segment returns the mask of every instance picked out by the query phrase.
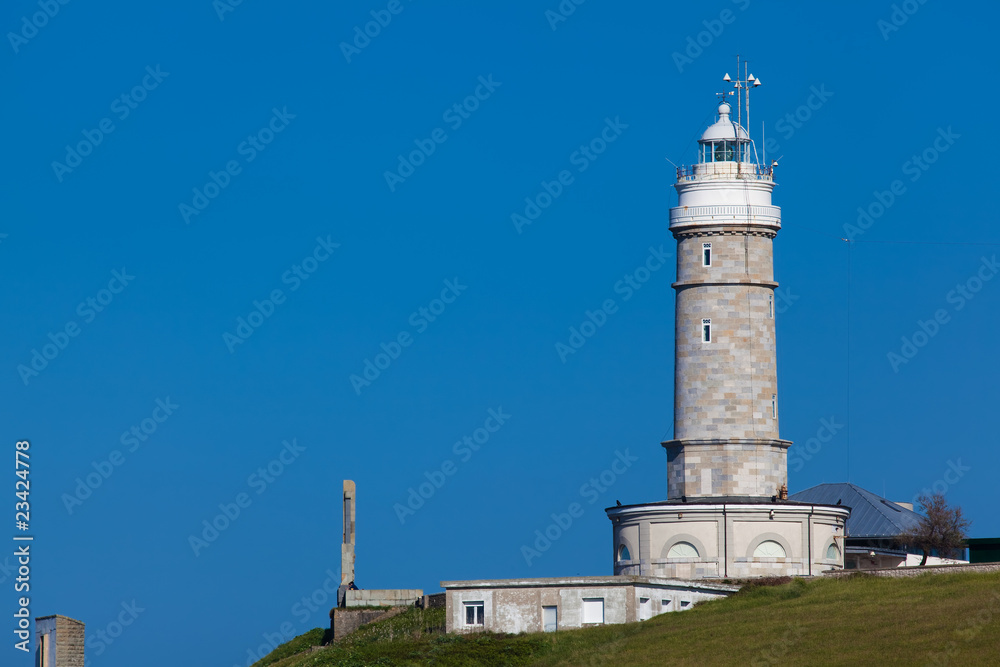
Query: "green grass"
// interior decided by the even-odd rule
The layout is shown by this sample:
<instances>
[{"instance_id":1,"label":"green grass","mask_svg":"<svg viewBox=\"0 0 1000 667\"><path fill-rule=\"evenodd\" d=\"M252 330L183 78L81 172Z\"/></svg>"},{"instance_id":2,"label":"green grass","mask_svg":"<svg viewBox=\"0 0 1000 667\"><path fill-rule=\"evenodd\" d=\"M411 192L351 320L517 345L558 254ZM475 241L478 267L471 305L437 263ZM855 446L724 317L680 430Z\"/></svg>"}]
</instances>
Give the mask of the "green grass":
<instances>
[{"instance_id":1,"label":"green grass","mask_svg":"<svg viewBox=\"0 0 1000 667\"><path fill-rule=\"evenodd\" d=\"M751 667L762 665L1000 664L1000 574L970 573L891 579L864 576L810 581L798 580L776 586L749 586L730 598L697 605L689 611L665 614L644 622L541 634L503 635L484 633L463 636L443 634L444 609L410 610L391 619L365 627L335 646L310 654L307 647L318 644L323 632L318 628L280 647L254 667L315 667L507 665L569 666L724 665Z\"/></svg>"}]
</instances>

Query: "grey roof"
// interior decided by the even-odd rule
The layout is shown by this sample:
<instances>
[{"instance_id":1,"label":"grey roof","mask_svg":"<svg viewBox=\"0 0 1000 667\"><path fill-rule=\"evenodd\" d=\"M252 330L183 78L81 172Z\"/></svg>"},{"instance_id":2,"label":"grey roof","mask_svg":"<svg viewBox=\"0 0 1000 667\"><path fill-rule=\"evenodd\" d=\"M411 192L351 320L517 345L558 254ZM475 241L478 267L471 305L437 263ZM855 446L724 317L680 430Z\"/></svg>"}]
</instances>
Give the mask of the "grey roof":
<instances>
[{"instance_id":1,"label":"grey roof","mask_svg":"<svg viewBox=\"0 0 1000 667\"><path fill-rule=\"evenodd\" d=\"M847 521L847 533L849 537L884 538L893 537L919 524L921 515L851 483L827 483L818 485L790 495L790 500L821 504L839 504L851 508L851 514Z\"/></svg>"}]
</instances>

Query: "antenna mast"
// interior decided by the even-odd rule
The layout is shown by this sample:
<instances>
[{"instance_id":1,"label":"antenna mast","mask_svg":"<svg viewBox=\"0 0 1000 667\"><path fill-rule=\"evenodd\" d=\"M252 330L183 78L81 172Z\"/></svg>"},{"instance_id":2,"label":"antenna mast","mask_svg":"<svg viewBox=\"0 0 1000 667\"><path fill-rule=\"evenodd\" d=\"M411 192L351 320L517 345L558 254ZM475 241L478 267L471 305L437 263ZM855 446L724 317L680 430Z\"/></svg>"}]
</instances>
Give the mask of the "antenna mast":
<instances>
[{"instance_id":1,"label":"antenna mast","mask_svg":"<svg viewBox=\"0 0 1000 667\"><path fill-rule=\"evenodd\" d=\"M766 147L765 128L765 124L762 120L762 161L765 166L767 165L766 158Z\"/></svg>"},{"instance_id":2,"label":"antenna mast","mask_svg":"<svg viewBox=\"0 0 1000 667\"><path fill-rule=\"evenodd\" d=\"M756 145L750 133L750 89L758 86L762 83L748 71L748 61L743 61L738 53L737 58L737 75L734 87L737 91L737 127L736 132L737 170L738 174L741 169L742 157L749 157L749 151L745 156L741 154L741 147L744 143L739 133L742 128L742 115L745 103L747 118L747 142L753 147L754 157L760 172L761 166L760 159L757 153ZM740 78L739 69L741 63L744 69L743 78ZM732 81L727 73L722 80L727 82ZM763 140L763 123L762 125L762 142Z\"/></svg>"},{"instance_id":3,"label":"antenna mast","mask_svg":"<svg viewBox=\"0 0 1000 667\"><path fill-rule=\"evenodd\" d=\"M742 127L742 121L741 117L742 109L742 96L741 92L742 88L741 81L739 77L740 57L738 53L737 58L737 81L735 85L738 93L738 127ZM736 137L738 144L739 137L737 129Z\"/></svg>"},{"instance_id":4,"label":"antenna mast","mask_svg":"<svg viewBox=\"0 0 1000 667\"><path fill-rule=\"evenodd\" d=\"M753 80L752 75L748 76L748 63L744 60L744 82L747 87L746 90L746 101L747 123L748 140L750 137L751 128L750 119L750 104L749 100L750 94L750 86Z\"/></svg>"}]
</instances>

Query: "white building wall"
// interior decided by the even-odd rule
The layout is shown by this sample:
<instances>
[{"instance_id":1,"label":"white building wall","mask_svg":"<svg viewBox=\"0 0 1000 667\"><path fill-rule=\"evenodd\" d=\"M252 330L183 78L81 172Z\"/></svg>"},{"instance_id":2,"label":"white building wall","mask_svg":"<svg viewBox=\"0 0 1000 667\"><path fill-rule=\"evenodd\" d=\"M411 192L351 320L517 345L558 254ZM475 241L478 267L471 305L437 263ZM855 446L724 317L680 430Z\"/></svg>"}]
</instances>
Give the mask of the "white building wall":
<instances>
[{"instance_id":1,"label":"white building wall","mask_svg":"<svg viewBox=\"0 0 1000 667\"><path fill-rule=\"evenodd\" d=\"M519 580L471 582L441 582L446 589L447 631L461 633L484 631L515 633L543 631L542 606L557 606L557 626L559 630L583 627L583 599L602 599L604 607L604 625L638 621L640 615L639 600L644 597L649 598L650 615L688 609L700 601L725 597L737 590L736 586L690 584L685 582L641 578L593 577L594 578ZM465 626L465 603L482 601L484 606L484 625L477 627ZM592 585L583 584L582 579L603 580ZM547 585L535 585L535 582L554 582ZM668 600L666 608L661 603Z\"/></svg>"}]
</instances>

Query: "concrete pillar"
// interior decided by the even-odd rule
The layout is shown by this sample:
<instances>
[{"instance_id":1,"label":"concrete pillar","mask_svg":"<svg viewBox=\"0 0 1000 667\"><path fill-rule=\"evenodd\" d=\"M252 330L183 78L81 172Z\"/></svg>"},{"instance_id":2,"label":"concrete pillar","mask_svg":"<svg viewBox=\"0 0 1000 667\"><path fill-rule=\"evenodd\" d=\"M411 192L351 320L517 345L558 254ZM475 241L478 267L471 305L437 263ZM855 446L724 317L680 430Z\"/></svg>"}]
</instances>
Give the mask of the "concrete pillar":
<instances>
[{"instance_id":1,"label":"concrete pillar","mask_svg":"<svg viewBox=\"0 0 1000 667\"><path fill-rule=\"evenodd\" d=\"M62 615L53 615L36 618L36 657L35 664L39 667L84 667L85 624L77 620Z\"/></svg>"},{"instance_id":2,"label":"concrete pillar","mask_svg":"<svg viewBox=\"0 0 1000 667\"><path fill-rule=\"evenodd\" d=\"M338 605L344 606L345 593L351 583L355 581L355 523L356 501L356 487L354 482L350 480L343 480L343 535L341 551L341 583L338 596Z\"/></svg>"}]
</instances>

